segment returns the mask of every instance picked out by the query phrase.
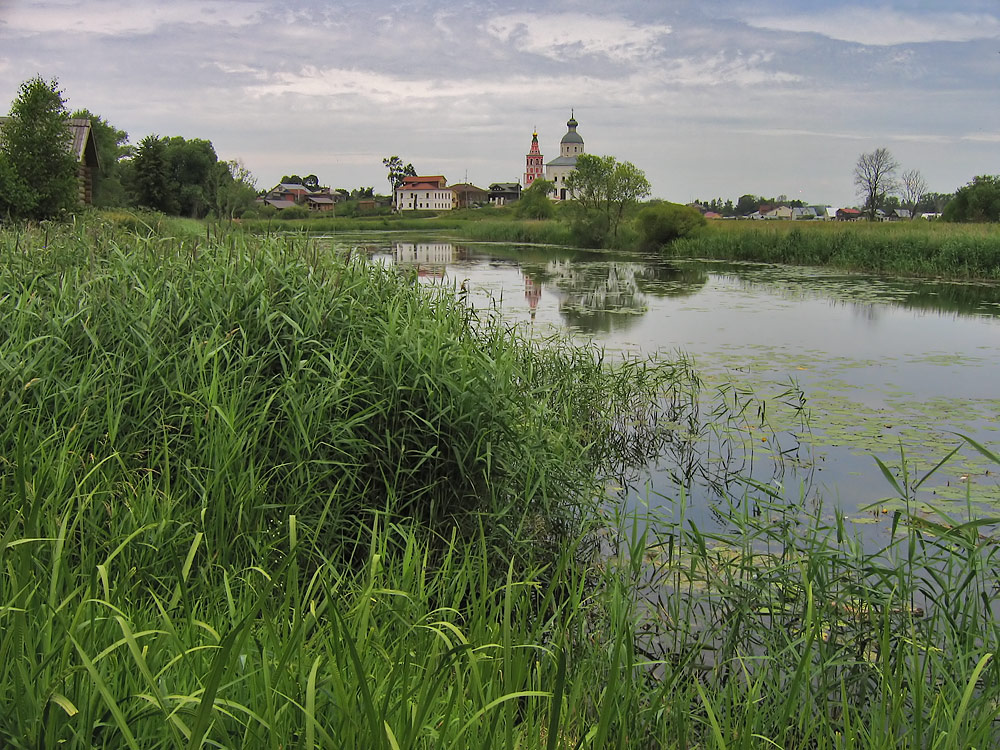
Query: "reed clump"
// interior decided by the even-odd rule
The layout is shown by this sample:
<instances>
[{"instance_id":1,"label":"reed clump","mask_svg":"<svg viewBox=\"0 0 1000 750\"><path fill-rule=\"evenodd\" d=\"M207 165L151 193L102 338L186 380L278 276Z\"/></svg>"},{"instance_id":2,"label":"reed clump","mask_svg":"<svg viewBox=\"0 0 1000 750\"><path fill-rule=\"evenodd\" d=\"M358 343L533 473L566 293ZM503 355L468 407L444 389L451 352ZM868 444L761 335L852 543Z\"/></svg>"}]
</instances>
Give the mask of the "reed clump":
<instances>
[{"instance_id":1,"label":"reed clump","mask_svg":"<svg viewBox=\"0 0 1000 750\"><path fill-rule=\"evenodd\" d=\"M752 222L742 221L714 222L700 236L676 240L663 250L668 254L686 257L701 257L788 264L826 266L864 272L970 279L1000 280L1000 230L991 225L962 225L917 220L909 222L884 223L852 222Z\"/></svg>"}]
</instances>

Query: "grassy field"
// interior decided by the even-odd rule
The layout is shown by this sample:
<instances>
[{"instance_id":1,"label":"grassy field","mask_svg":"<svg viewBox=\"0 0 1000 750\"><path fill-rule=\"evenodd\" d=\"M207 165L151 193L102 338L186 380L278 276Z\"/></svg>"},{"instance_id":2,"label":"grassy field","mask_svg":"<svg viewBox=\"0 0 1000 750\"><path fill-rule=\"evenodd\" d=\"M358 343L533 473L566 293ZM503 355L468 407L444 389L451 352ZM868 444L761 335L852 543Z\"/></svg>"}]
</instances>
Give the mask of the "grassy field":
<instances>
[{"instance_id":1,"label":"grassy field","mask_svg":"<svg viewBox=\"0 0 1000 750\"><path fill-rule=\"evenodd\" d=\"M726 533L690 524L682 492L668 503L670 519L619 514L603 506L603 480L687 434L683 406L697 397L698 380L685 362L608 364L596 350L523 340L495 317L479 317L451 296L431 294L405 275L321 252L307 238L188 232L185 224L153 228L89 224L0 231L0 676L0 745L5 747L518 748L987 748L1000 742L996 539L989 523L894 514L892 542L868 551L831 515L757 487L719 504ZM887 473L887 487L909 499L920 483Z\"/></svg>"},{"instance_id":2,"label":"grassy field","mask_svg":"<svg viewBox=\"0 0 1000 750\"><path fill-rule=\"evenodd\" d=\"M663 251L669 255L836 267L848 270L907 275L934 276L961 279L1000 279L1000 226L984 224L957 224L916 220L909 222L881 223L853 222L713 221L699 236L677 240Z\"/></svg>"}]
</instances>

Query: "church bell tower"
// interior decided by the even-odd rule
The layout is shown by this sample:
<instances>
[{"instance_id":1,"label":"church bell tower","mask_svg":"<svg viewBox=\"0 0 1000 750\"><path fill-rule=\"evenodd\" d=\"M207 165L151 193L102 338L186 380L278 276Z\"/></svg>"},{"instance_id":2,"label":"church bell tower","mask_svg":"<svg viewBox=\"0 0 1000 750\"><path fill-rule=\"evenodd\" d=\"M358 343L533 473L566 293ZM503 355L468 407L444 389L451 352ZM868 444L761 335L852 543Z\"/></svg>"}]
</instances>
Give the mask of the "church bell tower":
<instances>
[{"instance_id":1,"label":"church bell tower","mask_svg":"<svg viewBox=\"0 0 1000 750\"><path fill-rule=\"evenodd\" d=\"M526 169L523 180L524 188L528 189L535 179L543 177L544 172L543 157L539 150L537 129L533 134L531 145L528 153L526 156Z\"/></svg>"}]
</instances>

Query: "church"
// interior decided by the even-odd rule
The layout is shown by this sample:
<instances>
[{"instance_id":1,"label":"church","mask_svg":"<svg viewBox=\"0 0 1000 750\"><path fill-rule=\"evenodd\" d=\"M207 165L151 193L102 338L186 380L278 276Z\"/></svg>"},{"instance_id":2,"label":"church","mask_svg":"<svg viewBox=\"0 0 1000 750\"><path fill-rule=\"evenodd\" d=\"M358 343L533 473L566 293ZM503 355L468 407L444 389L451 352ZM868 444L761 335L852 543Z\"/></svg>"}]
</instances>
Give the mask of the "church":
<instances>
[{"instance_id":1,"label":"church","mask_svg":"<svg viewBox=\"0 0 1000 750\"><path fill-rule=\"evenodd\" d=\"M524 186L528 189L534 180L543 177L554 184L556 190L550 197L554 200L563 200L572 199L572 194L566 186L566 179L575 168L578 156L585 153L584 140L577 131L578 123L571 109L571 116L567 123L567 132L560 141L560 156L545 164L544 175L542 169L544 158L540 152L537 131L533 133L532 143L526 158L526 170L524 176Z\"/></svg>"}]
</instances>

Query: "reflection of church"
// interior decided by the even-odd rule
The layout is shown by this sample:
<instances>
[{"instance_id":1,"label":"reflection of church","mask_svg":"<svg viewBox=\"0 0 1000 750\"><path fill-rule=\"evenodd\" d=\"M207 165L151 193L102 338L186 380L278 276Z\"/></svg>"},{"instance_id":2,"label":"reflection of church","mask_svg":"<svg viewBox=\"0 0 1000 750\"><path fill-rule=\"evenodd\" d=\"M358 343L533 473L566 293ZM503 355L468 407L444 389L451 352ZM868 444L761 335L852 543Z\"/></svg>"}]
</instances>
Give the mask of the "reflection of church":
<instances>
[{"instance_id":1,"label":"reflection of church","mask_svg":"<svg viewBox=\"0 0 1000 750\"><path fill-rule=\"evenodd\" d=\"M523 273L524 283L524 295L529 307L531 321L534 321L538 305L542 295L542 286L541 282L536 282L528 273Z\"/></svg>"},{"instance_id":2,"label":"reflection of church","mask_svg":"<svg viewBox=\"0 0 1000 750\"><path fill-rule=\"evenodd\" d=\"M566 180L576 166L578 155L585 153L584 141L577 131L578 124L571 110L571 117L567 123L568 130L560 141L560 156L545 164L544 178L554 183L555 191L551 197L555 200L565 200L573 197L566 185ZM539 148L537 130L533 135L532 142L526 157L526 170L524 176L524 187L529 187L534 180L543 177L542 166L544 159Z\"/></svg>"}]
</instances>

